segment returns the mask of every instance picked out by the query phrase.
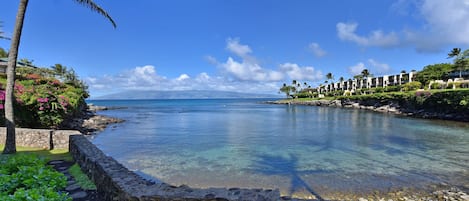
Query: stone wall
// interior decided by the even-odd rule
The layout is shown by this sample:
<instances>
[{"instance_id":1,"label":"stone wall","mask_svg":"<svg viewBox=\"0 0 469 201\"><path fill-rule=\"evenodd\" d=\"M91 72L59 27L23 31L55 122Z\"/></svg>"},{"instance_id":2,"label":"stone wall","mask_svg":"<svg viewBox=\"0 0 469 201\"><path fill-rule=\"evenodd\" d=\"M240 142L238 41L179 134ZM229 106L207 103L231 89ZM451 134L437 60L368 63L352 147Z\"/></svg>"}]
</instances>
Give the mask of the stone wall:
<instances>
[{"instance_id":1,"label":"stone wall","mask_svg":"<svg viewBox=\"0 0 469 201\"><path fill-rule=\"evenodd\" d=\"M111 157L107 156L86 138L80 135L72 135L70 138L70 153L83 170L91 179L96 184L98 193L103 200L119 200L148 201L166 200L191 201L238 200L253 200L258 201L269 200L292 200L288 197L280 197L279 190L246 189L234 188L227 189L225 188L215 188L201 189L191 188L185 185L176 187L165 183L156 183L145 180L134 172L130 171Z\"/></svg>"},{"instance_id":2,"label":"stone wall","mask_svg":"<svg viewBox=\"0 0 469 201\"><path fill-rule=\"evenodd\" d=\"M69 135L76 135L81 133L79 131L71 130L61 130L39 129L16 128L16 145L23 147L31 147L51 150L52 149L68 149L69 143ZM0 144L4 144L6 139L6 127L0 127Z\"/></svg>"}]
</instances>

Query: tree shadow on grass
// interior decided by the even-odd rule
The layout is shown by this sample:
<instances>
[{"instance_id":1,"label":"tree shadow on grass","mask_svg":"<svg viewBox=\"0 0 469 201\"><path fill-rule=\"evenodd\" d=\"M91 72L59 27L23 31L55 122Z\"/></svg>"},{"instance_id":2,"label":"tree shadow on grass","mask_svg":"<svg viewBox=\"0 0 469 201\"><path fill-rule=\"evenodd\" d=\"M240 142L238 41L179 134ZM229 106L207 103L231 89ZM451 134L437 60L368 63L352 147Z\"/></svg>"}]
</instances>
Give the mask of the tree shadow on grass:
<instances>
[{"instance_id":1,"label":"tree shadow on grass","mask_svg":"<svg viewBox=\"0 0 469 201\"><path fill-rule=\"evenodd\" d=\"M319 200L324 200L312 187L301 178L300 174L318 174L328 172L323 170L315 170L301 171L297 170L298 162L298 158L292 154L288 157L269 155L264 154L262 155L257 155L258 160L256 160L253 169L256 173L260 173L266 175L276 175L285 176L290 178L291 182L289 190L289 195L291 195L298 190L303 188L313 195Z\"/></svg>"},{"instance_id":2,"label":"tree shadow on grass","mask_svg":"<svg viewBox=\"0 0 469 201\"><path fill-rule=\"evenodd\" d=\"M21 147L17 147L17 153L15 154L31 154L39 156L46 159L48 161L54 160L58 160L73 161L72 157L69 153L67 149L61 149L47 150L39 148ZM0 144L0 153L3 151L4 146ZM1 157L4 154L0 154Z\"/></svg>"}]
</instances>

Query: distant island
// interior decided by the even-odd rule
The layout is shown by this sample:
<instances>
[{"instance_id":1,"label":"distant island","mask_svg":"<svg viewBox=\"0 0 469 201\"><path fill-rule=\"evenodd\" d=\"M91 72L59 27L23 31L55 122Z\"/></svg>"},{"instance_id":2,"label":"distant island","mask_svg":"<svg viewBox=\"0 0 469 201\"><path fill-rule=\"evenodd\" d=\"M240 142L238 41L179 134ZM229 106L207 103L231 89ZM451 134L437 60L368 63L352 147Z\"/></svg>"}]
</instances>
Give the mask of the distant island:
<instances>
[{"instance_id":1,"label":"distant island","mask_svg":"<svg viewBox=\"0 0 469 201\"><path fill-rule=\"evenodd\" d=\"M113 100L124 100L147 99L220 99L243 98L278 98L282 96L279 94L265 94L245 93L224 91L206 90L194 90L172 91L149 91L134 90L130 91L127 91L106 95L90 98L96 100L112 99Z\"/></svg>"}]
</instances>

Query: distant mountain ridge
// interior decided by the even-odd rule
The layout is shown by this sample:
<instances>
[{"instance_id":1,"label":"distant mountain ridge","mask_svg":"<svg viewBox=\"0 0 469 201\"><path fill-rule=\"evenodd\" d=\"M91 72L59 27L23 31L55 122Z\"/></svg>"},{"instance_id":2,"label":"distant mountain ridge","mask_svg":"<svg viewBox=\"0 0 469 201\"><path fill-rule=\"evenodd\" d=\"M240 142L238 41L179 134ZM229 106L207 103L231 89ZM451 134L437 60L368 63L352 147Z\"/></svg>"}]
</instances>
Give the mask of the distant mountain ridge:
<instances>
[{"instance_id":1,"label":"distant mountain ridge","mask_svg":"<svg viewBox=\"0 0 469 201\"><path fill-rule=\"evenodd\" d=\"M262 94L246 93L223 91L199 90L170 91L142 91L136 90L132 91L127 91L96 97L91 98L97 100L102 99L124 99L128 100L139 99L214 99L218 98L222 99L229 98L280 98L282 95L270 94Z\"/></svg>"}]
</instances>

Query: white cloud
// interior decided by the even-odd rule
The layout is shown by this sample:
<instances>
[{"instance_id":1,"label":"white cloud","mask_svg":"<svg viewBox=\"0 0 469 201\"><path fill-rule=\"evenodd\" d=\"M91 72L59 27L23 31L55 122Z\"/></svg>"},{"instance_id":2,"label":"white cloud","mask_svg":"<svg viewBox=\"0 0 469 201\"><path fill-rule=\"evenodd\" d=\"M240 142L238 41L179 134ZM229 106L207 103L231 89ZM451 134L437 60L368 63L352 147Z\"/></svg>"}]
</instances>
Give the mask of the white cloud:
<instances>
[{"instance_id":1,"label":"white cloud","mask_svg":"<svg viewBox=\"0 0 469 201\"><path fill-rule=\"evenodd\" d=\"M417 8L424 19L425 23L422 29L417 31L410 31L409 38L408 39L416 44L418 49L425 51L439 48L445 44L456 44L469 45L469 0L448 0L444 1L426 0L416 1Z\"/></svg>"},{"instance_id":2,"label":"white cloud","mask_svg":"<svg viewBox=\"0 0 469 201\"><path fill-rule=\"evenodd\" d=\"M226 49L238 56L243 58L252 52L252 51L248 45L243 45L239 43L239 38L233 38L235 39L229 38L228 37L227 42Z\"/></svg>"},{"instance_id":3,"label":"white cloud","mask_svg":"<svg viewBox=\"0 0 469 201\"><path fill-rule=\"evenodd\" d=\"M309 66L301 67L297 64L287 63L280 65L279 68L274 70L262 67L254 56L251 55L252 51L248 45L244 45L240 43L239 39L227 39L227 48L236 55L241 57L242 61L237 61L229 56L226 62L217 64L221 68L225 75L236 80L241 81L268 82L276 82L281 81L287 78L292 79L310 81L316 81L322 78L322 73Z\"/></svg>"},{"instance_id":4,"label":"white cloud","mask_svg":"<svg viewBox=\"0 0 469 201\"><path fill-rule=\"evenodd\" d=\"M379 62L373 59L368 59L368 63L370 64L370 70L375 76L380 75L384 75L391 72L391 67L387 64L383 63L379 63Z\"/></svg>"},{"instance_id":5,"label":"white cloud","mask_svg":"<svg viewBox=\"0 0 469 201\"><path fill-rule=\"evenodd\" d=\"M386 47L390 47L395 46L399 44L399 40L396 33L392 32L386 34L381 30L377 30L373 31L367 36L359 36L356 32L358 25L357 23L346 23L340 22L336 25L338 37L342 40L354 42L362 46L371 46Z\"/></svg>"},{"instance_id":6,"label":"white cloud","mask_svg":"<svg viewBox=\"0 0 469 201\"><path fill-rule=\"evenodd\" d=\"M300 66L294 63L285 63L280 65L274 69L265 68L251 55L252 51L248 45L241 44L238 39L227 39L227 49L237 56L240 56L241 61L238 61L232 57L228 57L226 62L218 62L213 56L206 56L205 59L210 63L217 66L222 73L215 75L210 75L204 72L194 75L183 73L176 77L170 78L157 74L156 68L152 65L148 65L141 67L136 67L130 70L125 71L115 75L106 75L98 77L88 77L84 79L89 86L90 91L93 96L96 96L129 90L215 90L258 93L276 93L281 83L284 79L294 79L304 81L317 81L323 78L322 72L316 70L310 66Z\"/></svg>"},{"instance_id":7,"label":"white cloud","mask_svg":"<svg viewBox=\"0 0 469 201\"><path fill-rule=\"evenodd\" d=\"M322 49L318 43L311 43L309 46L309 48L313 53L316 57L322 57L326 55L327 53L326 51Z\"/></svg>"},{"instance_id":8,"label":"white cloud","mask_svg":"<svg viewBox=\"0 0 469 201\"><path fill-rule=\"evenodd\" d=\"M213 65L217 65L218 63L218 61L212 56L209 55L204 57L207 62Z\"/></svg>"},{"instance_id":9,"label":"white cloud","mask_svg":"<svg viewBox=\"0 0 469 201\"><path fill-rule=\"evenodd\" d=\"M283 79L283 75L279 72L262 68L259 64L247 61L239 62L235 61L233 58L229 57L227 61L221 65L225 71L225 72L239 80L250 81L279 81Z\"/></svg>"},{"instance_id":10,"label":"white cloud","mask_svg":"<svg viewBox=\"0 0 469 201\"><path fill-rule=\"evenodd\" d=\"M361 46L391 47L404 46L409 46L413 47L418 51L422 51L426 52L433 51L439 51L448 46L469 46L469 0L447 0L443 1L435 0L399 0L391 6L391 10L398 14L421 20L421 24L412 28L406 27L399 31L386 33L378 29L365 36L357 34L358 23L346 23L340 22L336 25L338 37L342 40L353 42Z\"/></svg>"},{"instance_id":11,"label":"white cloud","mask_svg":"<svg viewBox=\"0 0 469 201\"><path fill-rule=\"evenodd\" d=\"M136 67L130 70L124 71L118 74L112 75L107 75L96 77L87 77L83 79L89 87L92 97L130 90L151 90L155 91L176 90L211 90L230 91L241 92L264 93L276 93L278 90L277 82L269 82L247 81L234 80L221 76L211 76L205 72L200 73L192 77L187 74L182 74L175 78L169 78L157 74L154 66L144 66L142 67Z\"/></svg>"},{"instance_id":12,"label":"white cloud","mask_svg":"<svg viewBox=\"0 0 469 201\"><path fill-rule=\"evenodd\" d=\"M191 77L186 74L182 74L177 78L175 79L178 81L182 81L187 79L191 79L189 78Z\"/></svg>"},{"instance_id":13,"label":"white cloud","mask_svg":"<svg viewBox=\"0 0 469 201\"><path fill-rule=\"evenodd\" d=\"M280 65L280 70L288 75L290 79L295 80L296 80L317 81L323 78L322 72L320 71L316 71L313 66L312 68L311 66L301 67L297 64L291 63L285 63Z\"/></svg>"},{"instance_id":14,"label":"white cloud","mask_svg":"<svg viewBox=\"0 0 469 201\"><path fill-rule=\"evenodd\" d=\"M348 73L352 76L359 75L364 69L368 69L371 74L375 76L378 76L385 75L391 72L392 68L387 64L383 63L381 63L371 58L367 60L368 67L367 65L366 67L364 62L360 62L355 65L348 67Z\"/></svg>"},{"instance_id":15,"label":"white cloud","mask_svg":"<svg viewBox=\"0 0 469 201\"><path fill-rule=\"evenodd\" d=\"M88 77L84 79L89 86L91 91L96 90L107 90L111 91L119 89L151 89L159 85L164 82L167 78L157 75L154 66L147 65L142 67L135 67L134 69L126 71L116 75L106 75L99 77Z\"/></svg>"},{"instance_id":16,"label":"white cloud","mask_svg":"<svg viewBox=\"0 0 469 201\"><path fill-rule=\"evenodd\" d=\"M348 71L351 76L353 76L361 74L361 73L365 68L365 64L361 62L359 62L359 63L353 66L348 67Z\"/></svg>"}]
</instances>

